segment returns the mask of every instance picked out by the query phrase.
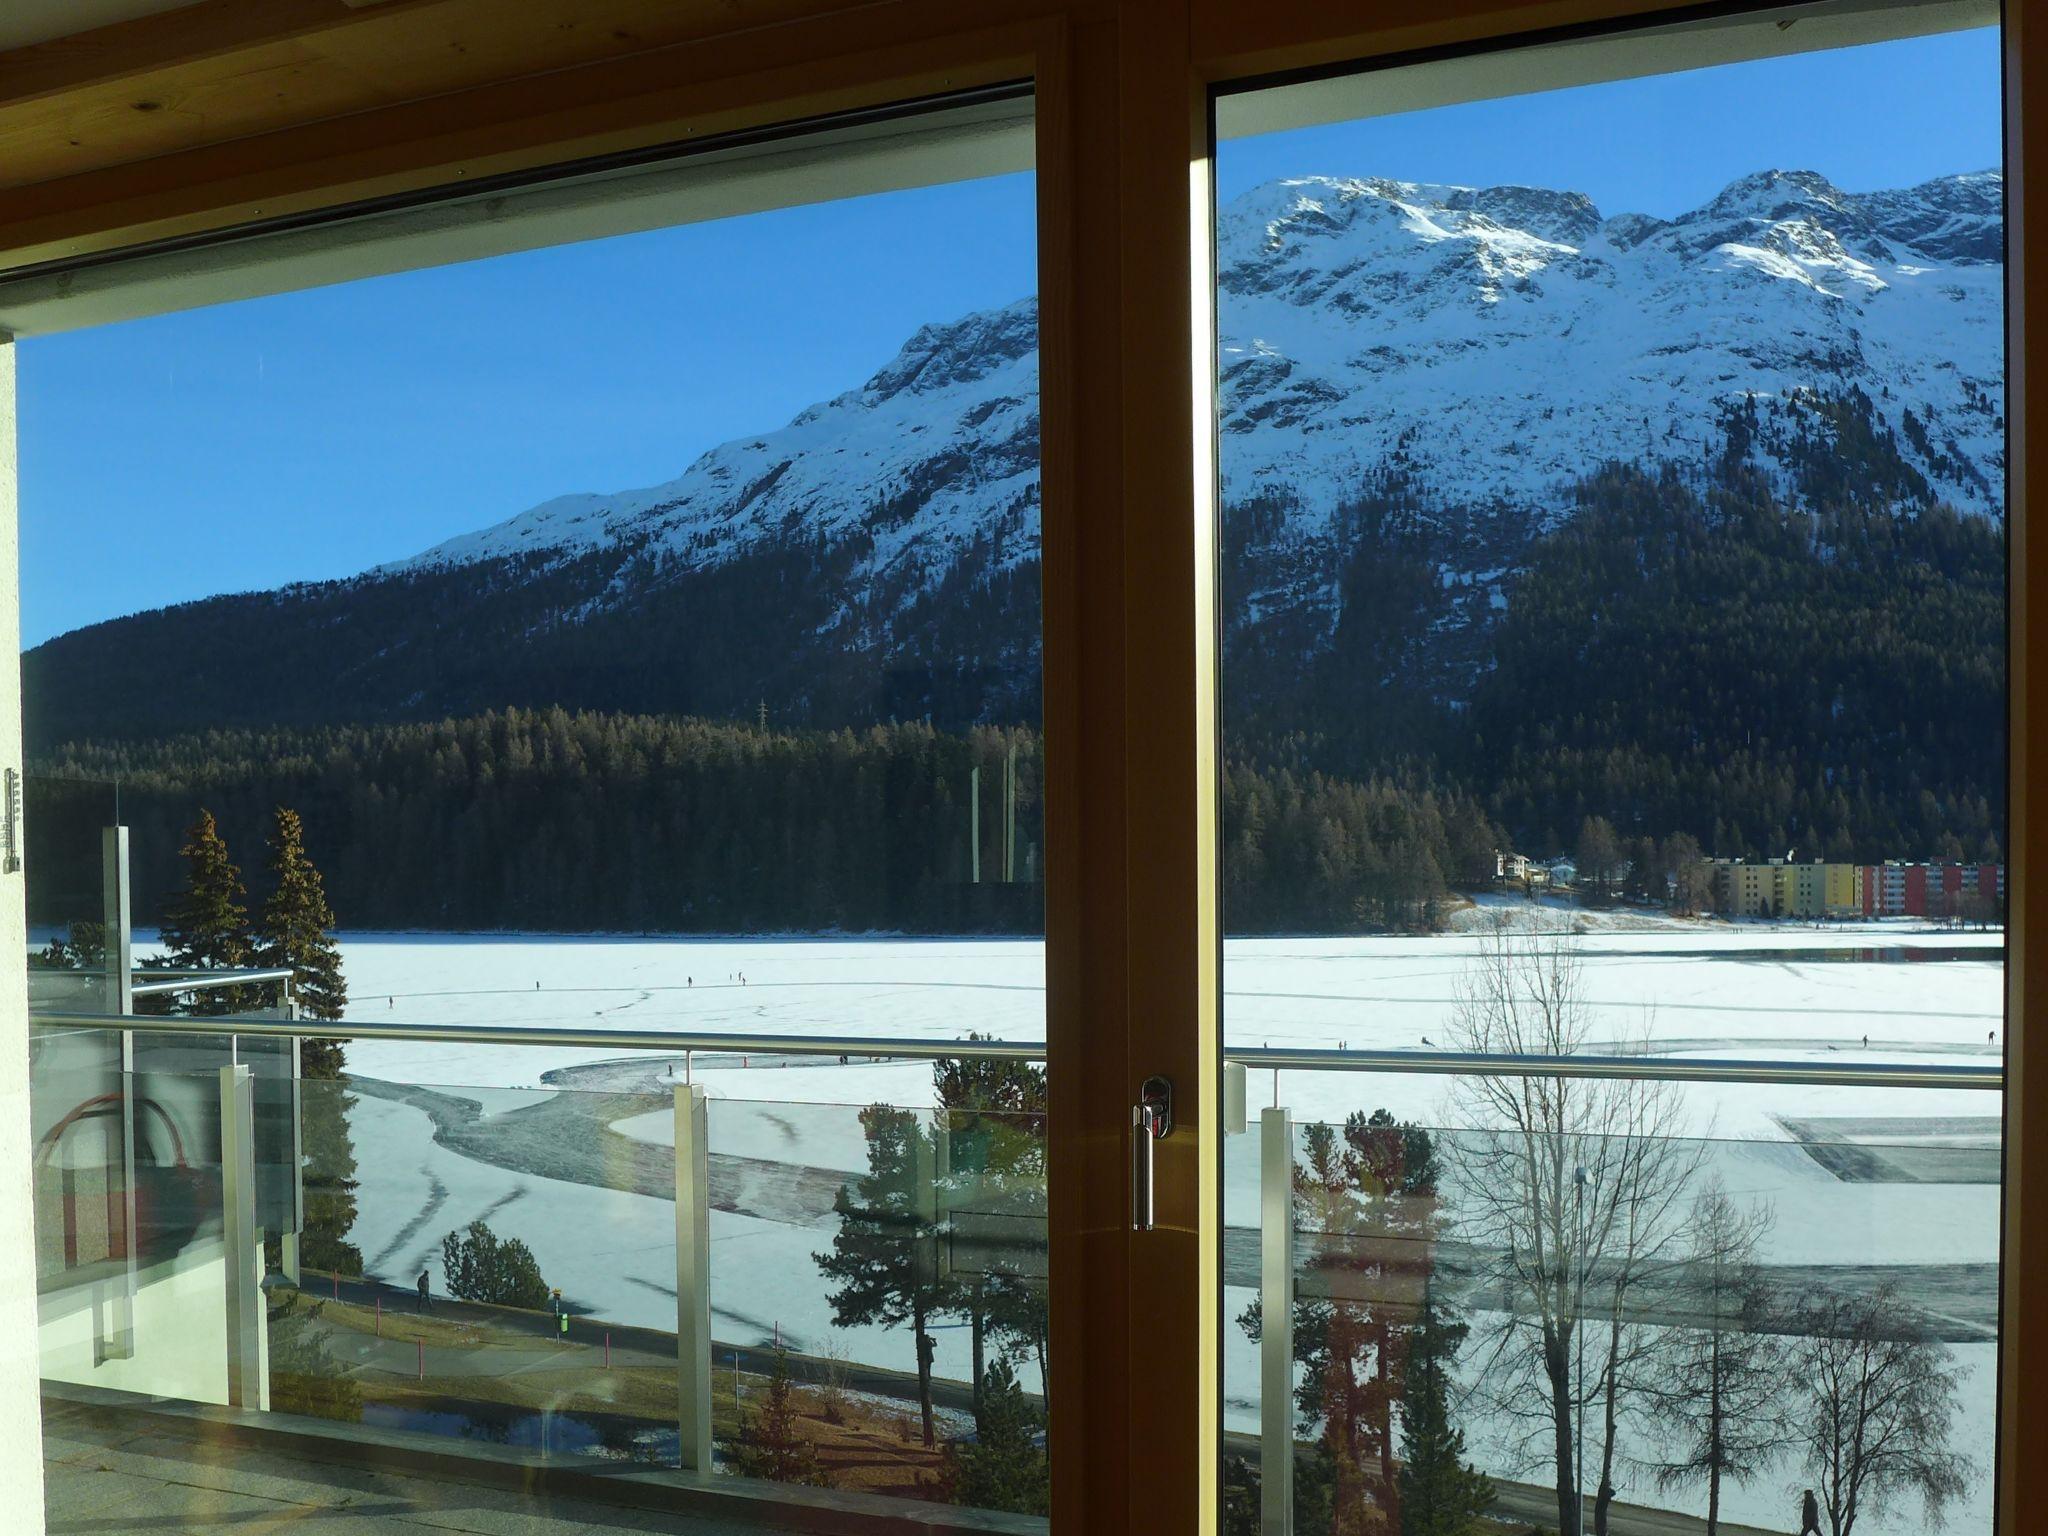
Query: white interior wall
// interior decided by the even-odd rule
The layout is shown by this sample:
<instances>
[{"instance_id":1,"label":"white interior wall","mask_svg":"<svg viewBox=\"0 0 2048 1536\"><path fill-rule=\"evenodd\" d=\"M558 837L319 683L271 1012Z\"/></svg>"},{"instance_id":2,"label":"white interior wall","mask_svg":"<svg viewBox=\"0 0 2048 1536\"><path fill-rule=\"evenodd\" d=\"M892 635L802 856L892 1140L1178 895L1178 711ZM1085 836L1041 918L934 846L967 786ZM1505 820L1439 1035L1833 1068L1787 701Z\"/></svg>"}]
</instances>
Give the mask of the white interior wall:
<instances>
[{"instance_id":1,"label":"white interior wall","mask_svg":"<svg viewBox=\"0 0 2048 1536\"><path fill-rule=\"evenodd\" d=\"M47 1379L181 1400L225 1405L229 1400L225 1254L217 1238L181 1256L176 1266L149 1276L138 1286L132 1306L132 1355L105 1359L103 1345L117 1326L119 1278L74 1288L43 1299L40 1329L40 1374Z\"/></svg>"},{"instance_id":2,"label":"white interior wall","mask_svg":"<svg viewBox=\"0 0 2048 1536\"><path fill-rule=\"evenodd\" d=\"M31 1200L26 973L27 944L23 876L18 872L0 874L0 1489L7 1490L6 1528L38 1536L44 1531L35 1260ZM17 476L14 348L0 337L0 655L19 655ZM0 768L21 769L19 668L0 666Z\"/></svg>"}]
</instances>

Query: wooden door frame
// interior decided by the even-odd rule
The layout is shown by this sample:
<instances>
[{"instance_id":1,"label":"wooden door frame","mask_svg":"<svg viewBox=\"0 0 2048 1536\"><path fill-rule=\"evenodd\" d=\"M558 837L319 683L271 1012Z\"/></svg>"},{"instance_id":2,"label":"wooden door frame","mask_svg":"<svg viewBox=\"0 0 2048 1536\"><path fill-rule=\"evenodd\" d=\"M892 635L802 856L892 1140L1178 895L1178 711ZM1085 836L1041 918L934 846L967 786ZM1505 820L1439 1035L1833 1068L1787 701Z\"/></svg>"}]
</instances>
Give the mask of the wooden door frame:
<instances>
[{"instance_id":1,"label":"wooden door frame","mask_svg":"<svg viewBox=\"0 0 2048 1536\"><path fill-rule=\"evenodd\" d=\"M483 84L134 158L0 194L0 267L141 243L597 154L1030 76L1038 94L1047 757L1047 1032L1053 1088L1052 1468L1057 1529L1213 1531L1218 1517L1220 1267L1214 538L1207 113L1212 86L1247 77L1521 36L1548 28L1671 17L1692 7L1654 0L982 0L969 9L936 0L778 4L774 25L710 28L645 51L565 66L548 57ZM2048 668L2029 664L2041 641L2026 595L2048 571L2048 543L2028 540L2028 461L2048 449L2048 393L2025 388L2034 359L2048 357L2048 306L2024 303L2027 278L2048 283L2048 235L2030 238L2029 210L2048 210L2048 113L2023 107L2048 91L2048 27L2013 5L2007 18L2012 597L2006 1236L2002 1444L2048 1444L2048 1062L2027 1070L2028 1033L2048 983L2048 938L2026 920L2048 906L2048 818L2030 815L2031 723L2048 717ZM1173 1076L1179 1129L1160 1149L1159 1230L1136 1235L1128 1225L1129 1106L1142 1076ZM203 44L180 12L120 28L120 69L141 78L155 37L186 51L151 81L214 65L236 47L234 11L215 2ZM2002 1529L2021 1531L2021 1511L2048 1506L2048 1462L2007 1454L1998 1465ZM487 17L489 0L410 0L346 18L366 30L434 9ZM311 0L294 0L293 25L327 26ZM61 131L63 92L52 95L51 132Z\"/></svg>"}]
</instances>

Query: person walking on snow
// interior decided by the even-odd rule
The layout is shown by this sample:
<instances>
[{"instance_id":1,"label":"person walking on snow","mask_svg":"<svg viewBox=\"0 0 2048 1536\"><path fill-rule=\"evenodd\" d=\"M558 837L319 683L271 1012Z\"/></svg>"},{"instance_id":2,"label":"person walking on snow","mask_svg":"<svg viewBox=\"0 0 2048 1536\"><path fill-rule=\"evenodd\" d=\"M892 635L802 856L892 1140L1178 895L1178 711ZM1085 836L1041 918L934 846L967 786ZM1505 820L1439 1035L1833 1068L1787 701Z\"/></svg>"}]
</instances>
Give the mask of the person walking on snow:
<instances>
[{"instance_id":1,"label":"person walking on snow","mask_svg":"<svg viewBox=\"0 0 2048 1536\"><path fill-rule=\"evenodd\" d=\"M1804 1493L1802 1503L1800 1536L1822 1536L1820 1521L1820 1510L1814 1491L1808 1488Z\"/></svg>"}]
</instances>

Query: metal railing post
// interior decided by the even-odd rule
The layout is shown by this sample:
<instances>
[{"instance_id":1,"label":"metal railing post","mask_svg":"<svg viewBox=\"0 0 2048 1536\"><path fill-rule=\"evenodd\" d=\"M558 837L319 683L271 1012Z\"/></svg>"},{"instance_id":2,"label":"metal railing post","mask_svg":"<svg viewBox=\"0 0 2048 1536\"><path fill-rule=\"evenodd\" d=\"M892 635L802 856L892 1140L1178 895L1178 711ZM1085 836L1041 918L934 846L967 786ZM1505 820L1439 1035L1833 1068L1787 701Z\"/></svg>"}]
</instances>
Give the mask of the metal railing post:
<instances>
[{"instance_id":1,"label":"metal railing post","mask_svg":"<svg viewBox=\"0 0 2048 1536\"><path fill-rule=\"evenodd\" d=\"M221 1152L228 1392L229 1407L267 1410L269 1405L267 1330L263 1292L263 1236L256 1222L256 1188L254 1150L253 1082L246 1064L220 1067Z\"/></svg>"},{"instance_id":2,"label":"metal railing post","mask_svg":"<svg viewBox=\"0 0 2048 1536\"><path fill-rule=\"evenodd\" d=\"M280 1270L285 1282L297 1289L302 1284L301 1237L305 1223L303 1115L304 1111L300 1043L289 1040L288 1062L290 1085L290 1185L291 1211L289 1228L280 1233ZM285 982L282 1012L287 1020L295 1021L301 1016L289 982Z\"/></svg>"},{"instance_id":3,"label":"metal railing post","mask_svg":"<svg viewBox=\"0 0 2048 1536\"><path fill-rule=\"evenodd\" d=\"M131 917L129 895L129 829L121 824L103 828L103 851L102 874L104 967L107 974L109 1011L125 1015L133 1012L133 959Z\"/></svg>"},{"instance_id":4,"label":"metal railing post","mask_svg":"<svg viewBox=\"0 0 2048 1536\"><path fill-rule=\"evenodd\" d=\"M712 1346L710 1310L708 1128L705 1091L701 1084L675 1085L675 1135L678 1399L679 1458L682 1469L709 1475L712 1469Z\"/></svg>"},{"instance_id":5,"label":"metal railing post","mask_svg":"<svg viewBox=\"0 0 2048 1536\"><path fill-rule=\"evenodd\" d=\"M120 1289L113 1298L114 1319L101 1353L102 1358L131 1358L134 1351L134 1302L138 1286L135 1132L135 1044L132 1032L123 1029L118 1036L118 1064L122 1117L119 1133L120 1141L124 1267ZM133 1011L132 937L129 894L129 829L116 824L102 829L103 964L106 976L104 1003L111 1012L129 1016Z\"/></svg>"},{"instance_id":6,"label":"metal railing post","mask_svg":"<svg viewBox=\"0 0 2048 1536\"><path fill-rule=\"evenodd\" d=\"M1260 1234L1261 1318L1260 1350L1261 1536L1292 1536L1294 1465L1293 1412L1294 1319L1293 1208L1293 1140L1291 1114L1284 1106L1261 1110Z\"/></svg>"}]
</instances>

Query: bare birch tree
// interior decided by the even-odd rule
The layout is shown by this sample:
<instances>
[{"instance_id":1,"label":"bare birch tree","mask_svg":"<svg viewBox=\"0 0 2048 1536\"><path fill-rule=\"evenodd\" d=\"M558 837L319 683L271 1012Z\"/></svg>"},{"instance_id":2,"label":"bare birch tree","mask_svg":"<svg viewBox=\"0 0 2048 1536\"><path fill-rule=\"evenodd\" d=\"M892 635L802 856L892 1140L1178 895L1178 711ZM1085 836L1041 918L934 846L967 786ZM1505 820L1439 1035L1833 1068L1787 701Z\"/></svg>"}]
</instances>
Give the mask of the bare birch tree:
<instances>
[{"instance_id":1,"label":"bare birch tree","mask_svg":"<svg viewBox=\"0 0 2048 1536\"><path fill-rule=\"evenodd\" d=\"M1648 1361L1648 1341L1637 1325L1637 1293L1669 1259L1686 1210L1684 1192L1700 1166L1702 1143L1679 1139L1683 1108L1671 1083L1535 1075L1461 1077L1454 1092L1459 1131L1446 1139L1447 1158L1460 1174L1455 1198L1461 1226L1500 1305L1483 1389L1503 1419L1525 1425L1523 1448L1531 1466L1551 1463L1561 1536L1583 1536L1580 1425L1585 1410L1597 1403L1600 1493L1594 1521L1603 1532L1614 1492L1616 1445L1634 1374ZM1488 933L1463 984L1451 1032L1460 1050L1551 1059L1596 1053L1592 1019L1574 946L1568 938L1519 936L1503 925Z\"/></svg>"},{"instance_id":2,"label":"bare birch tree","mask_svg":"<svg viewBox=\"0 0 2048 1536\"><path fill-rule=\"evenodd\" d=\"M1653 1417L1665 1436L1661 1455L1645 1464L1662 1490L1706 1485L1705 1536L1717 1536L1723 1483L1744 1483L1773 1464L1791 1436L1784 1412L1789 1344L1769 1328L1770 1295L1756 1253L1774 1218L1768 1206L1739 1209L1716 1176L1696 1197L1687 1224L1684 1255L1674 1283L1664 1292L1691 1317L1665 1331L1655 1371L1643 1387Z\"/></svg>"},{"instance_id":3,"label":"bare birch tree","mask_svg":"<svg viewBox=\"0 0 2048 1536\"><path fill-rule=\"evenodd\" d=\"M1860 1515L1903 1493L1920 1495L1929 1528L1940 1526L1947 1503L1961 1496L1973 1463L1950 1448L1953 1423L1960 1406L1960 1376L1951 1351L1932 1336L1925 1314L1902 1299L1893 1281L1854 1297L1821 1288L1808 1293L1795 1316L1795 1368L1805 1400L1798 1405L1798 1441L1833 1536L1851 1536Z\"/></svg>"}]
</instances>

